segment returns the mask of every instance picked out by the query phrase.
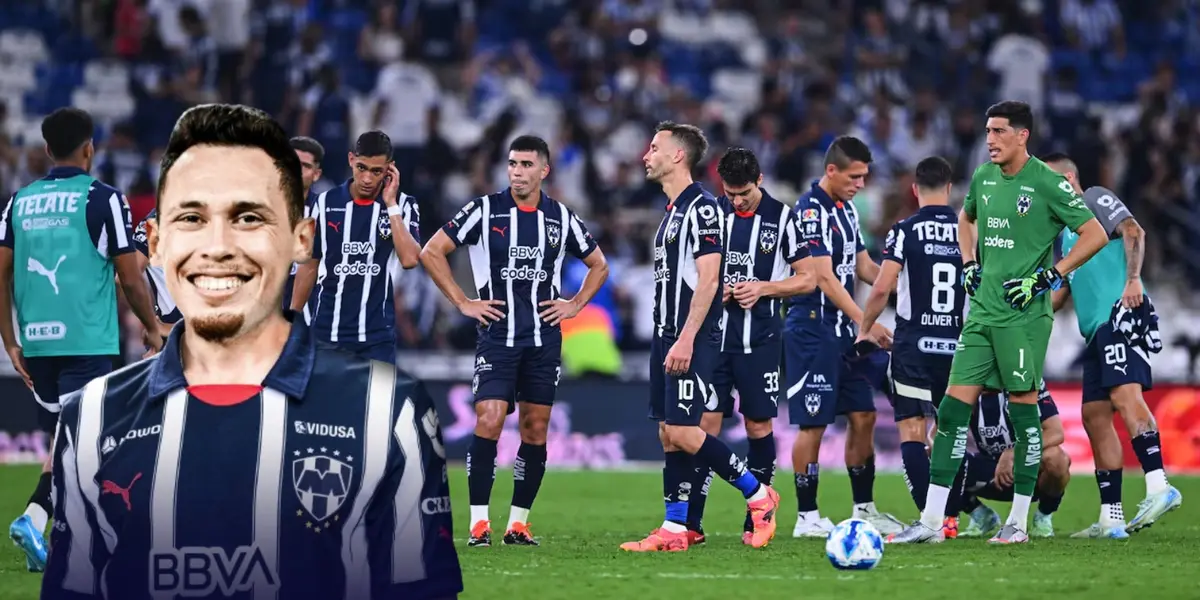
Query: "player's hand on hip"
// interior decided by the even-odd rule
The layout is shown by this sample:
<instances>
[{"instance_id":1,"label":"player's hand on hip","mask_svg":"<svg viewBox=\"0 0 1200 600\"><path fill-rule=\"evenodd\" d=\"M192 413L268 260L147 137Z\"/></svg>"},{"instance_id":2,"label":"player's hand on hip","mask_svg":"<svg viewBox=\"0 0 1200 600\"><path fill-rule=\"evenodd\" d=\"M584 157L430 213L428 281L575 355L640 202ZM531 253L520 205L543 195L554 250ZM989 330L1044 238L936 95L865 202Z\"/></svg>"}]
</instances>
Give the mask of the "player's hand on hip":
<instances>
[{"instance_id":1,"label":"player's hand on hip","mask_svg":"<svg viewBox=\"0 0 1200 600\"><path fill-rule=\"evenodd\" d=\"M1013 467L1014 453L1011 447L1002 453L998 461L993 481L998 488L1006 488L1013 485Z\"/></svg>"},{"instance_id":2,"label":"player's hand on hip","mask_svg":"<svg viewBox=\"0 0 1200 600\"><path fill-rule=\"evenodd\" d=\"M382 196L385 204L390 207L396 205L398 199L398 195L400 183L400 175L394 163L389 163Z\"/></svg>"},{"instance_id":3,"label":"player's hand on hip","mask_svg":"<svg viewBox=\"0 0 1200 600\"><path fill-rule=\"evenodd\" d=\"M581 307L571 300L559 298L554 300L549 300L539 303L539 306L544 308L539 313L540 318L544 321L552 325L558 325L561 321L572 318L578 314L581 309Z\"/></svg>"},{"instance_id":4,"label":"player's hand on hip","mask_svg":"<svg viewBox=\"0 0 1200 600\"><path fill-rule=\"evenodd\" d=\"M488 326L492 322L503 319L506 314L498 308L504 306L506 302L499 300L477 300L469 299L458 308L462 314L477 321L484 326Z\"/></svg>"},{"instance_id":5,"label":"player's hand on hip","mask_svg":"<svg viewBox=\"0 0 1200 600\"><path fill-rule=\"evenodd\" d=\"M962 276L962 283L966 292L973 296L977 291L981 281L982 267L977 261L970 261L963 265Z\"/></svg>"},{"instance_id":6,"label":"player's hand on hip","mask_svg":"<svg viewBox=\"0 0 1200 600\"><path fill-rule=\"evenodd\" d=\"M664 363L664 370L668 375L679 376L686 374L689 370L693 352L693 342L683 339L679 339L673 343L666 356Z\"/></svg>"},{"instance_id":7,"label":"player's hand on hip","mask_svg":"<svg viewBox=\"0 0 1200 600\"><path fill-rule=\"evenodd\" d=\"M881 324L877 322L870 329L869 334L870 340L882 348L886 350L891 348L893 340L893 332Z\"/></svg>"},{"instance_id":8,"label":"player's hand on hip","mask_svg":"<svg viewBox=\"0 0 1200 600\"><path fill-rule=\"evenodd\" d=\"M18 346L6 347L6 351L11 362L15 370L21 377L26 385L30 390L34 390L32 379L27 370L23 355L22 348Z\"/></svg>"},{"instance_id":9,"label":"player's hand on hip","mask_svg":"<svg viewBox=\"0 0 1200 600\"><path fill-rule=\"evenodd\" d=\"M1019 310L1024 310L1039 296L1047 291L1060 289L1063 278L1054 267L1047 269L1039 268L1033 275L1020 279L1012 279L1004 282L1005 295L1006 299L1013 308Z\"/></svg>"},{"instance_id":10,"label":"player's hand on hip","mask_svg":"<svg viewBox=\"0 0 1200 600\"><path fill-rule=\"evenodd\" d=\"M743 309L751 309L763 295L763 283L758 281L744 281L733 285L732 294L734 298Z\"/></svg>"},{"instance_id":11,"label":"player's hand on hip","mask_svg":"<svg viewBox=\"0 0 1200 600\"><path fill-rule=\"evenodd\" d=\"M1140 307L1143 302L1144 291L1142 284L1139 278L1127 280L1121 299L1122 306L1129 309Z\"/></svg>"}]
</instances>

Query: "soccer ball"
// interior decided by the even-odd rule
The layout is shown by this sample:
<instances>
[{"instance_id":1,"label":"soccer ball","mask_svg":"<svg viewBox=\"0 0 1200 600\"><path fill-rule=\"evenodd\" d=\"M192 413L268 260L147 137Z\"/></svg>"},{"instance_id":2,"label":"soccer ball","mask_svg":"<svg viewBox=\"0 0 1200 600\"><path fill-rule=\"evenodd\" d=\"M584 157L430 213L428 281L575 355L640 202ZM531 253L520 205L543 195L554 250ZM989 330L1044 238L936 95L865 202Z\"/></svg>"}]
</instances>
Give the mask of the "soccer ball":
<instances>
[{"instance_id":1,"label":"soccer ball","mask_svg":"<svg viewBox=\"0 0 1200 600\"><path fill-rule=\"evenodd\" d=\"M878 530L868 522L860 519L848 519L838 524L829 534L826 544L827 557L834 567L841 570L865 570L873 568L879 563L883 554L883 539Z\"/></svg>"}]
</instances>

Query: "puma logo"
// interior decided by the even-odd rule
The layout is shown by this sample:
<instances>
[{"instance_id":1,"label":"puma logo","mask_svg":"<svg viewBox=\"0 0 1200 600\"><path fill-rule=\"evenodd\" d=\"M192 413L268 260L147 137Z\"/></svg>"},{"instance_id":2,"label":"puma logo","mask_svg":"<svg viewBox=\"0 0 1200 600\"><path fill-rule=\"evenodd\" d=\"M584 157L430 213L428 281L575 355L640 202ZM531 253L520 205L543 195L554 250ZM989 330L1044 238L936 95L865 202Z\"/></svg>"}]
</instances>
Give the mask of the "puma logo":
<instances>
[{"instance_id":1,"label":"puma logo","mask_svg":"<svg viewBox=\"0 0 1200 600\"><path fill-rule=\"evenodd\" d=\"M691 406L689 405L685 405L684 403L680 403L679 402L678 407L685 411L685 413L689 415L690 417L690 412Z\"/></svg>"},{"instance_id":2,"label":"puma logo","mask_svg":"<svg viewBox=\"0 0 1200 600\"><path fill-rule=\"evenodd\" d=\"M340 223L338 222L332 221L328 221L327 223L329 227L335 231L336 232L340 233Z\"/></svg>"},{"instance_id":3,"label":"puma logo","mask_svg":"<svg viewBox=\"0 0 1200 600\"><path fill-rule=\"evenodd\" d=\"M492 225L491 230L498 233L503 237L505 236L505 233L508 227L507 226L503 227L499 227L493 226Z\"/></svg>"},{"instance_id":4,"label":"puma logo","mask_svg":"<svg viewBox=\"0 0 1200 600\"><path fill-rule=\"evenodd\" d=\"M1123 375L1127 375L1127 374L1126 370L1128 365L1113 365L1113 368L1120 371Z\"/></svg>"},{"instance_id":5,"label":"puma logo","mask_svg":"<svg viewBox=\"0 0 1200 600\"><path fill-rule=\"evenodd\" d=\"M984 201L985 205L987 205L990 199L990 195L981 195L982 200Z\"/></svg>"},{"instance_id":6,"label":"puma logo","mask_svg":"<svg viewBox=\"0 0 1200 600\"><path fill-rule=\"evenodd\" d=\"M1022 371L1020 372L1014 370L1013 373L1014 376L1020 378L1025 383L1026 379L1027 372Z\"/></svg>"},{"instance_id":7,"label":"puma logo","mask_svg":"<svg viewBox=\"0 0 1200 600\"><path fill-rule=\"evenodd\" d=\"M57 262L52 270L48 270L41 262L34 258L30 257L27 262L27 270L46 277L53 288L55 296L60 293L56 278L57 270L66 259L65 254L59 257Z\"/></svg>"}]
</instances>

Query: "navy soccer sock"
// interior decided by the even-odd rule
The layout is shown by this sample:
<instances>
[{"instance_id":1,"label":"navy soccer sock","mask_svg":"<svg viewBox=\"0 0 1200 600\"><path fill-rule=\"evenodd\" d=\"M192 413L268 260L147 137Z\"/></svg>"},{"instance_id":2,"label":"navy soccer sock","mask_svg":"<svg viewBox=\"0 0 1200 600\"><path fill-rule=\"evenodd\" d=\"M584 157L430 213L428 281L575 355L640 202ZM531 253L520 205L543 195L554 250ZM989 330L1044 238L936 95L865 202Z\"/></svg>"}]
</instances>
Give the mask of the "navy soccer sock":
<instances>
[{"instance_id":1,"label":"navy soccer sock","mask_svg":"<svg viewBox=\"0 0 1200 600\"><path fill-rule=\"evenodd\" d=\"M852 492L852 498L855 505L867 504L873 502L873 486L875 478L875 458L873 454L867 460L864 465L848 467Z\"/></svg>"},{"instance_id":2,"label":"navy soccer sock","mask_svg":"<svg viewBox=\"0 0 1200 600\"><path fill-rule=\"evenodd\" d=\"M760 485L757 479L746 468L744 461L737 457L725 443L711 435L706 435L706 439L696 455L698 462L708 464L716 475L732 484L741 491L744 497L748 498L758 491Z\"/></svg>"},{"instance_id":3,"label":"navy soccer sock","mask_svg":"<svg viewBox=\"0 0 1200 600\"><path fill-rule=\"evenodd\" d=\"M691 495L691 480L694 475L694 458L684 451L665 452L665 462L663 472L663 493L665 505L665 522L679 526L677 532L685 530L688 518L688 505Z\"/></svg>"},{"instance_id":4,"label":"navy soccer sock","mask_svg":"<svg viewBox=\"0 0 1200 600\"><path fill-rule=\"evenodd\" d=\"M479 520L487 520L486 514L495 477L495 468L497 449L497 441L480 437L475 435L468 449L466 461L468 484L469 503L472 508L472 525Z\"/></svg>"},{"instance_id":5,"label":"navy soccer sock","mask_svg":"<svg viewBox=\"0 0 1200 600\"><path fill-rule=\"evenodd\" d=\"M1120 468L1115 470L1096 470L1095 473L1098 487L1101 506L1101 521L1107 521L1115 523L1124 523L1122 500L1122 486L1123 472Z\"/></svg>"},{"instance_id":6,"label":"navy soccer sock","mask_svg":"<svg viewBox=\"0 0 1200 600\"><path fill-rule=\"evenodd\" d=\"M1057 495L1041 495L1039 499L1038 512L1044 515L1051 515L1058 510L1063 499L1062 493Z\"/></svg>"},{"instance_id":7,"label":"navy soccer sock","mask_svg":"<svg viewBox=\"0 0 1200 600\"><path fill-rule=\"evenodd\" d=\"M930 463L924 443L913 441L901 443L901 453L905 479L912 497L919 511L923 511L930 481Z\"/></svg>"},{"instance_id":8,"label":"navy soccer sock","mask_svg":"<svg viewBox=\"0 0 1200 600\"><path fill-rule=\"evenodd\" d=\"M697 459L694 459L695 463L701 463L694 467L691 482L691 493L688 503L688 517L687 521L688 529L697 532L703 532L702 521L713 475L713 471L708 466Z\"/></svg>"},{"instance_id":9,"label":"navy soccer sock","mask_svg":"<svg viewBox=\"0 0 1200 600\"><path fill-rule=\"evenodd\" d=\"M514 485L511 506L527 510L531 508L544 477L546 469L547 451L545 444L537 445L523 443L519 447L514 463Z\"/></svg>"},{"instance_id":10,"label":"navy soccer sock","mask_svg":"<svg viewBox=\"0 0 1200 600\"><path fill-rule=\"evenodd\" d=\"M795 484L797 500L798 513L807 513L817 510L817 495L819 480L819 465L816 463L808 463L804 472L797 472L795 475Z\"/></svg>"},{"instance_id":11,"label":"navy soccer sock","mask_svg":"<svg viewBox=\"0 0 1200 600\"><path fill-rule=\"evenodd\" d=\"M749 438L748 443L747 466L749 470L762 485L772 486L775 473L776 457L775 437L772 432L761 438ZM753 531L753 523L748 510L744 523L744 531Z\"/></svg>"}]
</instances>

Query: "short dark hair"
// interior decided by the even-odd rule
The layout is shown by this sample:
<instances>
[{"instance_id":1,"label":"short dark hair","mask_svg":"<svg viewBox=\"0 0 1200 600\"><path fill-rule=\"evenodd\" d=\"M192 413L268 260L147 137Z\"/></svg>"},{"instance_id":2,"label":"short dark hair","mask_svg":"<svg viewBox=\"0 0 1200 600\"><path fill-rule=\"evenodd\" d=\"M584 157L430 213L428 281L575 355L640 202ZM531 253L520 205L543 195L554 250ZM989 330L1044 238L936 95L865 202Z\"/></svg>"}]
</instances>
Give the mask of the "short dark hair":
<instances>
[{"instance_id":1,"label":"short dark hair","mask_svg":"<svg viewBox=\"0 0 1200 600\"><path fill-rule=\"evenodd\" d=\"M93 120L89 113L81 109L68 107L55 110L42 121L41 127L42 135L50 155L54 160L63 160L68 158L93 138L95 129Z\"/></svg>"},{"instance_id":2,"label":"short dark hair","mask_svg":"<svg viewBox=\"0 0 1200 600\"><path fill-rule=\"evenodd\" d=\"M314 159L318 164L322 162L325 154L325 150L321 144L316 140L310 137L304 136L295 136L290 139L290 145L295 150L305 152L312 155Z\"/></svg>"},{"instance_id":3,"label":"short dark hair","mask_svg":"<svg viewBox=\"0 0 1200 600\"><path fill-rule=\"evenodd\" d=\"M548 164L551 156L548 144L545 140L537 136L529 135L522 135L515 138L510 144L508 148L509 152L517 151L528 152L534 152Z\"/></svg>"},{"instance_id":4,"label":"short dark hair","mask_svg":"<svg viewBox=\"0 0 1200 600\"><path fill-rule=\"evenodd\" d=\"M848 168L854 162L861 162L869 165L873 159L869 147L861 140L852 136L840 136L833 141L825 153L824 166L834 165L840 170Z\"/></svg>"},{"instance_id":5,"label":"short dark hair","mask_svg":"<svg viewBox=\"0 0 1200 600\"><path fill-rule=\"evenodd\" d=\"M294 225L303 217L304 201L301 164L283 128L266 113L260 110L242 105L226 104L204 104L186 110L174 126L161 160L161 173L156 194L160 201L172 168L181 156L192 147L208 145L215 146L255 148L263 151L271 158L280 176L280 185L287 201L289 221Z\"/></svg>"},{"instance_id":6,"label":"short dark hair","mask_svg":"<svg viewBox=\"0 0 1200 600\"><path fill-rule=\"evenodd\" d=\"M389 160L393 158L393 147L389 136L383 132L378 130L374 130L363 133L358 137L353 150L355 155L365 157L371 157L382 156Z\"/></svg>"},{"instance_id":7,"label":"short dark hair","mask_svg":"<svg viewBox=\"0 0 1200 600\"><path fill-rule=\"evenodd\" d=\"M681 124L670 121L662 121L656 126L655 133L664 131L669 132L685 150L689 169L694 169L703 159L708 150L709 144L702 130L698 126L687 124Z\"/></svg>"},{"instance_id":8,"label":"short dark hair","mask_svg":"<svg viewBox=\"0 0 1200 600\"><path fill-rule=\"evenodd\" d=\"M953 181L953 168L947 160L939 156L930 156L920 161L915 168L914 176L918 189L929 190L937 190L942 188Z\"/></svg>"},{"instance_id":9,"label":"short dark hair","mask_svg":"<svg viewBox=\"0 0 1200 600\"><path fill-rule=\"evenodd\" d=\"M721 156L717 168L718 174L724 184L736 187L757 183L761 173L760 165L756 156L751 150L743 147L731 147Z\"/></svg>"},{"instance_id":10,"label":"short dark hair","mask_svg":"<svg viewBox=\"0 0 1200 600\"><path fill-rule=\"evenodd\" d=\"M1032 132L1033 124L1034 120L1032 110L1029 104L1019 101L1002 101L989 107L986 112L986 118L1005 118L1014 129L1026 129Z\"/></svg>"}]
</instances>

